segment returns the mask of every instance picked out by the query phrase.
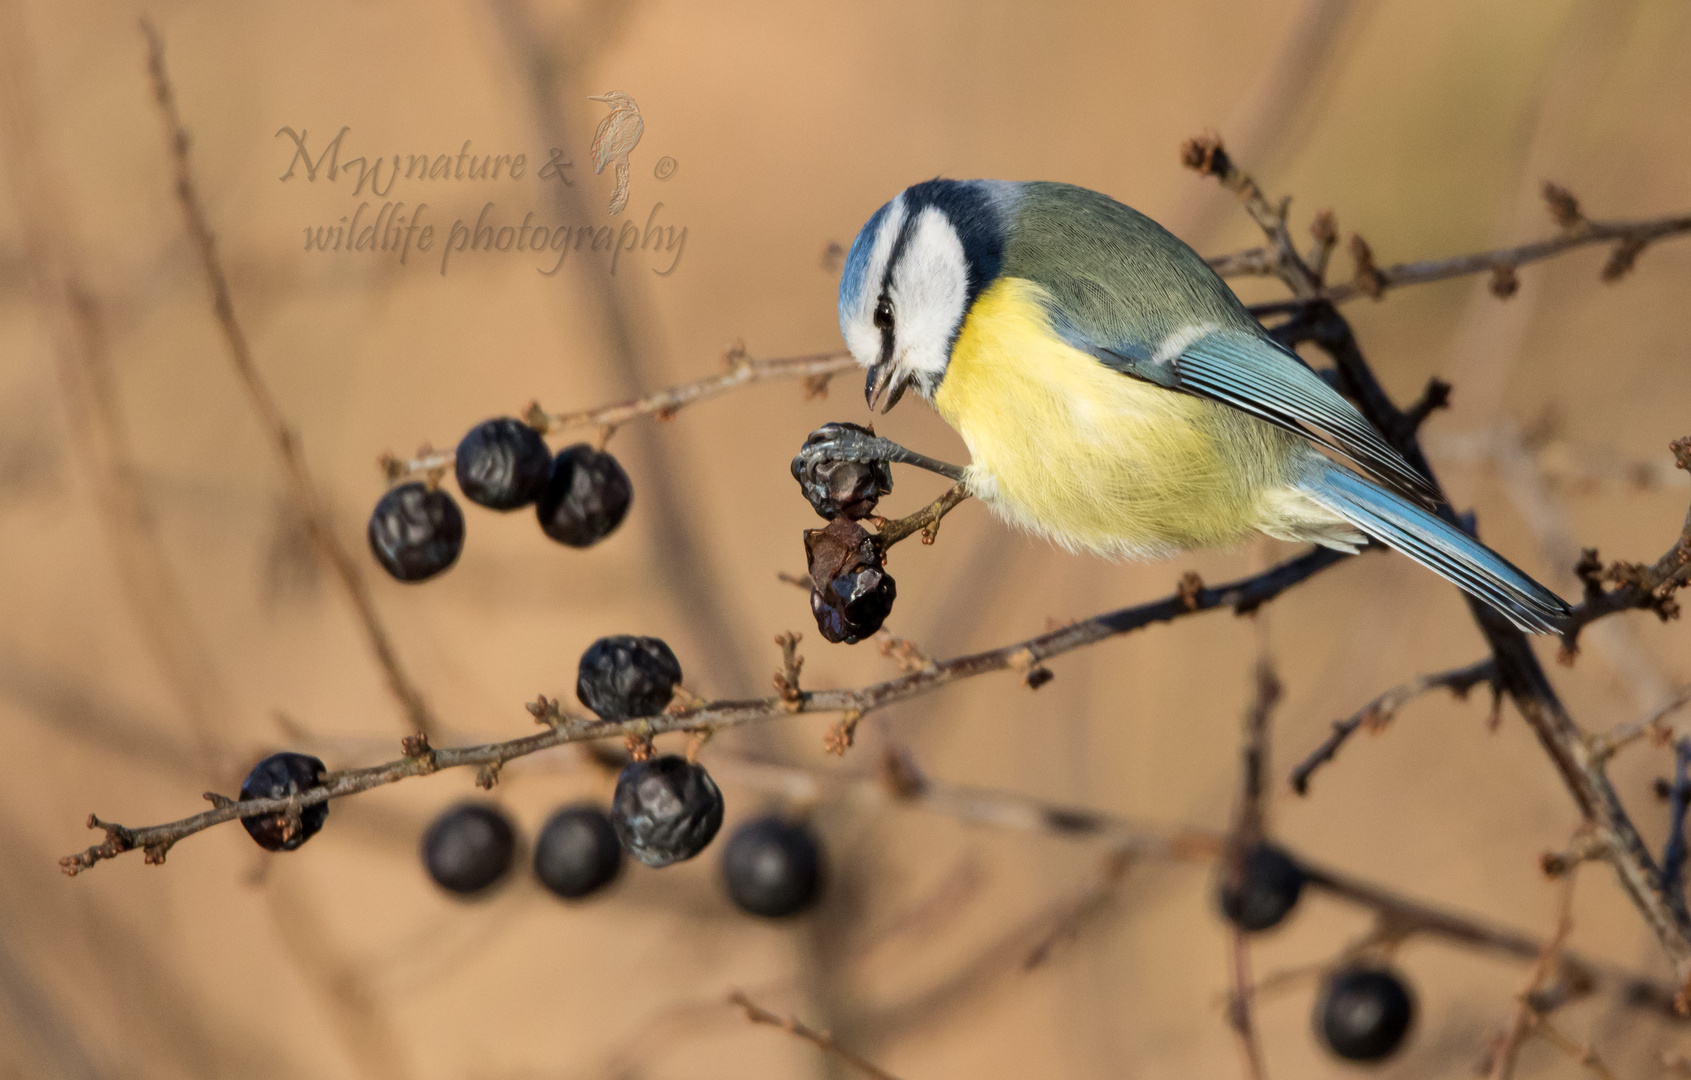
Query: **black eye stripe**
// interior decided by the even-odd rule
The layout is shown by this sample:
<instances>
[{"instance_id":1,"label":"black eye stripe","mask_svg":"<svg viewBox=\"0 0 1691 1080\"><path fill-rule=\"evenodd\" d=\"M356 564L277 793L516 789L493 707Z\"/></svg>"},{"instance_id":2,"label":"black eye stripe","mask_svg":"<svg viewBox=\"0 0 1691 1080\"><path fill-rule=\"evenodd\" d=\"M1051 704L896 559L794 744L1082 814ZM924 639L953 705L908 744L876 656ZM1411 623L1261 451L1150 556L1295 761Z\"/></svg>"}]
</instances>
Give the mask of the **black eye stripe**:
<instances>
[{"instance_id":1,"label":"black eye stripe","mask_svg":"<svg viewBox=\"0 0 1691 1080\"><path fill-rule=\"evenodd\" d=\"M873 316L873 322L881 331L881 348L879 362L884 364L890 359L894 346L894 321L889 297L883 292L878 301Z\"/></svg>"}]
</instances>

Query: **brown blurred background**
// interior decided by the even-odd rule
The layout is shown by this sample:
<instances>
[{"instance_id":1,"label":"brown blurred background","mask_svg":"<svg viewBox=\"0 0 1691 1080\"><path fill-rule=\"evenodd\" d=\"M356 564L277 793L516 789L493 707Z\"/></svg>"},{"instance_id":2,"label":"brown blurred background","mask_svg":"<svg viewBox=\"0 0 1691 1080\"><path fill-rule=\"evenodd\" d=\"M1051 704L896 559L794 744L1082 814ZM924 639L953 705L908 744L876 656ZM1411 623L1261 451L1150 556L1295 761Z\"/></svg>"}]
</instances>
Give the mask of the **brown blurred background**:
<instances>
[{"instance_id":1,"label":"brown blurred background","mask_svg":"<svg viewBox=\"0 0 1691 1080\"><path fill-rule=\"evenodd\" d=\"M819 402L777 382L624 428L612 442L637 489L625 527L588 552L552 545L530 518L466 507L470 541L453 571L420 588L390 582L367 556L362 522L383 488L377 454L451 443L478 420L541 402L578 409L714 372L732 341L763 357L836 348L837 244L902 185L936 175L1072 180L1123 198L1212 255L1258 242L1231 196L1177 166L1179 141L1213 126L1272 193L1291 193L1297 229L1325 207L1387 262L1479 250L1550 233L1537 185L1557 179L1598 218L1683 212L1691 157L1691 5L1671 0L1043 4L179 3L6 0L0 55L12 117L5 166L46 178L52 210L0 201L0 716L8 762L0 803L0 1076L676 1078L843 1075L840 1064L719 1004L732 986L817 1025L904 1078L1232 1076L1241 1068L1223 1014L1228 948L1203 867L1136 866L1102 917L1025 972L1026 929L1095 880L1096 845L976 828L862 796L790 804L741 779L743 754L861 774L893 736L933 775L1177 825L1226 826L1254 649L1251 624L1218 613L1061 656L1038 694L989 676L888 711L843 763L823 756L821 717L723 737L706 750L735 822L774 806L811 815L827 846L831 890L822 910L785 925L750 921L721 896L716 851L663 873L632 867L609 897L565 907L521 872L492 899L453 904L423 877L415 847L431 815L475 791L464 769L335 802L325 831L298 853L268 858L232 825L183 841L158 868L131 854L71 881L54 861L90 842L88 811L135 826L189 815L270 749L308 749L339 769L393 758L404 724L341 593L317 562L221 342L179 210L135 20L145 10L164 36L201 188L258 364L292 423L403 656L455 744L525 734L534 694L569 695L580 650L606 633L658 634L676 647L692 689L709 697L768 694L777 631L803 629L808 686L861 685L894 671L872 648L825 645L783 572L803 569L800 530L818 524L786 473L789 456L821 421L866 418L853 378ZM1387 387L1406 400L1436 373L1457 387L1426 439L1457 505L1477 508L1487 540L1569 596L1576 547L1653 560L1675 536L1691 489L1668 469L1647 485L1627 478L1691 428L1691 243L1654 246L1621 284L1600 286L1596 248L1526 269L1507 303L1473 280L1407 289L1348 311ZM1333 720L1402 679L1478 659L1484 646L1456 593L1404 559L1370 555L1328 573L1271 606L1268 636L1288 691L1275 728L1274 829L1314 859L1538 935L1554 927L1556 895L1535 864L1576 826L1574 805L1517 716L1488 734L1484 700L1420 702L1380 739L1358 739L1300 800L1281 781ZM963 506L932 548L900 548L892 629L941 657L1014 641L1060 621L1163 595L1186 568L1218 581L1292 552L1283 545L1137 567L1063 555ZM303 230L353 213L352 178L279 181L294 152L283 125L362 154L526 153L519 182L398 182L391 197L430 205L433 257L303 250ZM687 228L679 263L572 252L555 277L516 252L438 258L448 223L494 202L500 222L603 223L613 179L592 173L587 149L608 89L632 93L645 117L625 219ZM1397 958L1421 994L1419 1030L1385 1077L1467 1075L1512 1011L1525 968L1416 939ZM1578 667L1551 672L1588 728L1636 719L1691 677L1691 629L1635 613L1592 631ZM104 328L101 371L66 374L62 318L35 302L25 258L27 223L78 264ZM1599 996L1559 1018L1624 1076L1654 1076L1691 1034ZM609 778L566 749L511 764L494 793L530 836L558 802L609 796ZM1655 941L1601 867L1581 880L1574 947L1664 978ZM1258 973L1324 960L1368 928L1362 913L1314 897L1253 953ZM1257 1004L1271 1076L1344 1076L1310 1037L1307 984ZM1614 780L1654 845L1668 814L1649 789L1672 754L1638 747L1615 762ZM941 457L962 458L958 439L917 401L884 420L885 433ZM188 619L165 630L198 666L172 679L158 662L159 590L178 592ZM101 511L100 461L128 461L139 524ZM554 145L574 161L571 219L538 173ZM934 479L905 474L885 508L905 513L941 490ZM1579 1066L1533 1042L1521 1073L1572 1077ZM137 554L135 529L157 536L163 567Z\"/></svg>"}]
</instances>

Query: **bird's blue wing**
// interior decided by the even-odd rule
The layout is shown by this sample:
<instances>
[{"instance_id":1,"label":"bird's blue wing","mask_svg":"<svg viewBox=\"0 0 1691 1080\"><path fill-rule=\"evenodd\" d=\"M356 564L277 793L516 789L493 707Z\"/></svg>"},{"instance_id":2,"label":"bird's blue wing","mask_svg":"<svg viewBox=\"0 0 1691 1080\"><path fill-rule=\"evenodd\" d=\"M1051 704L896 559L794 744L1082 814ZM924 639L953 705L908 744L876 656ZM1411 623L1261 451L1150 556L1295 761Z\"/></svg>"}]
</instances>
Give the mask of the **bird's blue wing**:
<instances>
[{"instance_id":1,"label":"bird's blue wing","mask_svg":"<svg viewBox=\"0 0 1691 1080\"><path fill-rule=\"evenodd\" d=\"M1436 504L1440 498L1425 478L1379 435L1357 409L1316 374L1296 354L1261 335L1233 329L1216 328L1188 342L1173 356L1164 356L1147 344L1131 341L1102 344L1094 341L1071 321L1052 312L1056 330L1067 340L1122 374L1218 401L1309 439L1353 461L1391 487L1422 502Z\"/></svg>"},{"instance_id":2,"label":"bird's blue wing","mask_svg":"<svg viewBox=\"0 0 1691 1080\"><path fill-rule=\"evenodd\" d=\"M1439 496L1426 479L1386 442L1350 402L1340 395L1293 353L1266 337L1219 331L1196 340L1172 361L1177 386L1225 403L1274 423L1313 438L1310 428L1327 437L1315 439L1341 453L1396 489L1423 501L1438 504Z\"/></svg>"}]
</instances>

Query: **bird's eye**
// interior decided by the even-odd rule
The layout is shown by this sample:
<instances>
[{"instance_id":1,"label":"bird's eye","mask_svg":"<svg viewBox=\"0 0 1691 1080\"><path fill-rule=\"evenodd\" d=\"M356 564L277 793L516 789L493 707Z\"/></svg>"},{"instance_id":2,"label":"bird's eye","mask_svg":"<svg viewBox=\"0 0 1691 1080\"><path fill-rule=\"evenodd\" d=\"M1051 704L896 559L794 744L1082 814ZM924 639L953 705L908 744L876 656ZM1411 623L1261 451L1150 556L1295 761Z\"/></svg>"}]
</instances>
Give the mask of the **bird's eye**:
<instances>
[{"instance_id":1,"label":"bird's eye","mask_svg":"<svg viewBox=\"0 0 1691 1080\"><path fill-rule=\"evenodd\" d=\"M873 314L873 324L883 331L892 329L893 323L893 311L889 300L883 297L879 302Z\"/></svg>"}]
</instances>

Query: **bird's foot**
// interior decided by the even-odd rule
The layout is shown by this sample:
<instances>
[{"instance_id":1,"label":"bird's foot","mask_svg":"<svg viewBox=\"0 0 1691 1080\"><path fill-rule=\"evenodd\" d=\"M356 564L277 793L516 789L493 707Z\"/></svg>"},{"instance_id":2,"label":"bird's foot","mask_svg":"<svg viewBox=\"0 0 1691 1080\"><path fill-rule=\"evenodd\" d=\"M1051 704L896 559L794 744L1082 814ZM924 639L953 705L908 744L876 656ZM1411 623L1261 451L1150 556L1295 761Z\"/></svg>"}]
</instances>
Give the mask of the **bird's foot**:
<instances>
[{"instance_id":1,"label":"bird's foot","mask_svg":"<svg viewBox=\"0 0 1691 1080\"><path fill-rule=\"evenodd\" d=\"M892 441L852 424L829 423L811 433L792 464L795 477L808 466L813 467L827 461L841 461L866 464L889 463L907 464L936 473L954 481L962 480L964 470L960 467L936 460L910 450Z\"/></svg>"}]
</instances>

